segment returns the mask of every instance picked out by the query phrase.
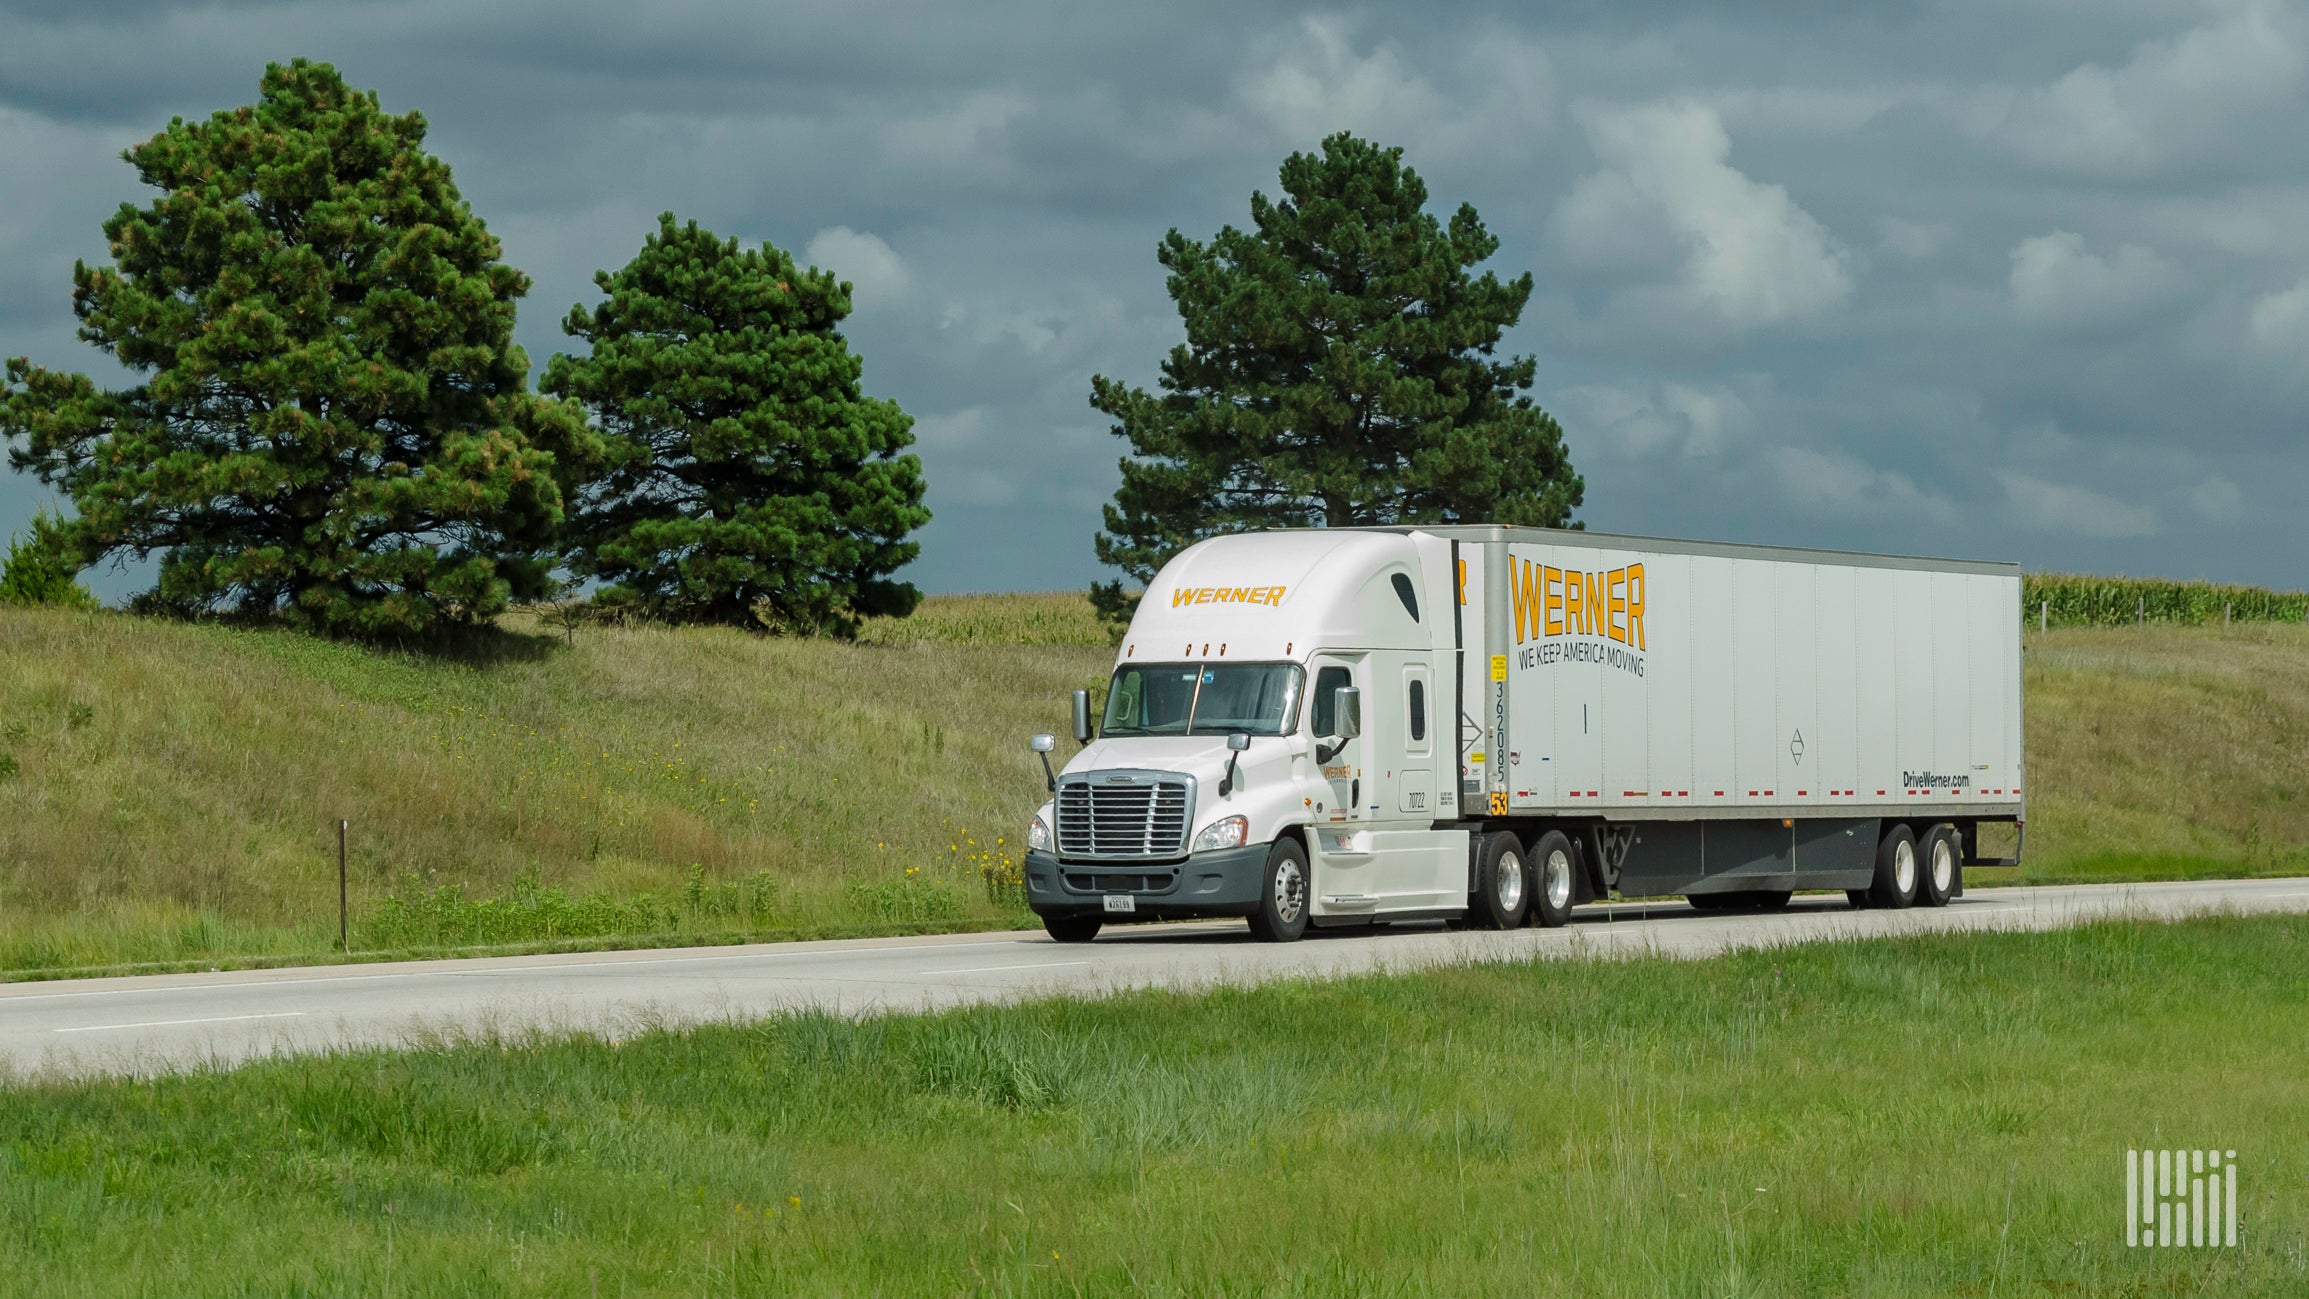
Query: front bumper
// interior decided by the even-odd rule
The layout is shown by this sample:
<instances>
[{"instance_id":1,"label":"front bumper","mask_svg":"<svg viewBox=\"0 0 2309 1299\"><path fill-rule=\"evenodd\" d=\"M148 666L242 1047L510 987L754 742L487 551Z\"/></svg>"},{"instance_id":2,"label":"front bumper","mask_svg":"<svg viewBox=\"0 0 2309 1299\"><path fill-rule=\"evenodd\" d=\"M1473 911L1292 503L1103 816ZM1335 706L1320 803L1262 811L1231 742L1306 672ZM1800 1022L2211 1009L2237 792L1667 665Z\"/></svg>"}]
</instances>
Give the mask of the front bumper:
<instances>
[{"instance_id":1,"label":"front bumper","mask_svg":"<svg viewBox=\"0 0 2309 1299\"><path fill-rule=\"evenodd\" d=\"M1193 854L1182 861L1165 863L1060 861L1053 853L1030 851L1025 856L1027 899L1032 910L1043 916L1097 915L1113 920L1251 915L1259 905L1270 844L1258 844ZM1128 895L1135 900L1132 913L1106 913L1104 897L1114 894Z\"/></svg>"}]
</instances>

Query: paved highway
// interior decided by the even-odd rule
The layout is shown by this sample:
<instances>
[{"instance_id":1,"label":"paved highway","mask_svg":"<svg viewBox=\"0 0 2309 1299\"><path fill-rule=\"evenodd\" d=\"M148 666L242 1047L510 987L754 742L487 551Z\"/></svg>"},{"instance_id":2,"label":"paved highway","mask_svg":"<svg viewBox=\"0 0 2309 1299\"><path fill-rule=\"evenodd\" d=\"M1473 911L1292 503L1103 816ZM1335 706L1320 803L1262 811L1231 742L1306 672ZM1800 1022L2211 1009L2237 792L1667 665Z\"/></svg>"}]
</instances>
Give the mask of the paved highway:
<instances>
[{"instance_id":1,"label":"paved highway","mask_svg":"<svg viewBox=\"0 0 2309 1299\"><path fill-rule=\"evenodd\" d=\"M2049 929L2116 913L2168 918L2209 910L2309 912L2309 879L1977 889L1945 909L1855 913L1839 899L1802 897L1776 915L1699 914L1680 902L1582 906L1564 929L1453 933L1436 926L1312 933L1298 945L1256 944L1238 923L1115 927L1088 946L1066 946L1032 932L354 965L0 985L0 1075L139 1074L284 1052L415 1042L469 1032L580 1029L617 1038L651 1025L753 1017L791 1008L814 1007L846 1013L922 1009L1050 994L1091 995L1147 986L1193 987L1479 960L1655 954L1684 959L1799 940L1971 929Z\"/></svg>"}]
</instances>

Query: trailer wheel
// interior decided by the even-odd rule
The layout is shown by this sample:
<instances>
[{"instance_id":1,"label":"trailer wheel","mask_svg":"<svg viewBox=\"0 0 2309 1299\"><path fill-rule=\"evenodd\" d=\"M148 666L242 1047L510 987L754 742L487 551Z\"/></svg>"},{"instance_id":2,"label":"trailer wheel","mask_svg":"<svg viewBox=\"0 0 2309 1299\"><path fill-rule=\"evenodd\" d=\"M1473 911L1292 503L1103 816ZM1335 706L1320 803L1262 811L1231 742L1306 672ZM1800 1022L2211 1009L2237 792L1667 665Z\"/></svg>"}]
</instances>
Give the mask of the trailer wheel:
<instances>
[{"instance_id":1,"label":"trailer wheel","mask_svg":"<svg viewBox=\"0 0 2309 1299\"><path fill-rule=\"evenodd\" d=\"M1917 892L1917 904L1928 907L1945 907L1956 890L1961 866L1960 840L1955 827L1944 823L1927 830L1919 855L1922 859Z\"/></svg>"},{"instance_id":2,"label":"trailer wheel","mask_svg":"<svg viewBox=\"0 0 2309 1299\"><path fill-rule=\"evenodd\" d=\"M1512 833L1486 834L1477 872L1477 894L1470 900L1469 917L1475 926L1486 929L1508 930L1520 927L1524 922L1530 901L1530 879L1519 842Z\"/></svg>"},{"instance_id":3,"label":"trailer wheel","mask_svg":"<svg viewBox=\"0 0 2309 1299\"><path fill-rule=\"evenodd\" d=\"M1917 896L1919 868L1917 846L1910 830L1904 825L1896 825L1886 832L1880 842L1874 880L1869 890L1871 907L1887 909L1903 909L1912 906Z\"/></svg>"},{"instance_id":4,"label":"trailer wheel","mask_svg":"<svg viewBox=\"0 0 2309 1299\"><path fill-rule=\"evenodd\" d=\"M1044 919L1044 926L1051 938L1060 943L1086 943L1092 941L1102 928L1102 921L1099 917L1078 915L1072 916L1046 915Z\"/></svg>"},{"instance_id":5,"label":"trailer wheel","mask_svg":"<svg viewBox=\"0 0 2309 1299\"><path fill-rule=\"evenodd\" d=\"M1531 850L1528 870L1531 877L1531 916L1539 926L1549 928L1560 927L1567 923L1571 913L1576 884L1575 873L1579 868L1572 844L1561 831L1550 831L1540 837Z\"/></svg>"},{"instance_id":6,"label":"trailer wheel","mask_svg":"<svg viewBox=\"0 0 2309 1299\"><path fill-rule=\"evenodd\" d=\"M1249 928L1256 939L1268 942L1291 942L1301 938L1308 926L1310 893L1306 855L1296 840L1285 838L1277 841L1266 862L1259 907L1249 918Z\"/></svg>"}]
</instances>

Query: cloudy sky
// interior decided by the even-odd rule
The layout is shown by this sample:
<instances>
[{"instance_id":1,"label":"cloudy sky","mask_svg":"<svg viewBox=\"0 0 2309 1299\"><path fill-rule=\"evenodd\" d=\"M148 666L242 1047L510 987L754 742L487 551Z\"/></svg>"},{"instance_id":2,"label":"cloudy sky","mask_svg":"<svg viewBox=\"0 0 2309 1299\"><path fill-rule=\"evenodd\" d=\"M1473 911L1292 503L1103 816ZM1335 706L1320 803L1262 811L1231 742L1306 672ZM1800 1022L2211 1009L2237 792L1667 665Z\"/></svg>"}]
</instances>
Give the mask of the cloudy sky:
<instances>
[{"instance_id":1,"label":"cloudy sky","mask_svg":"<svg viewBox=\"0 0 2309 1299\"><path fill-rule=\"evenodd\" d=\"M913 412L936 517L910 576L932 591L1077 587L1099 575L1090 543L1122 446L1085 402L1094 372L1150 383L1179 329L1152 252L1168 227L1199 237L1236 222L1285 156L1343 128L1404 148L1441 210L1472 201L1504 243L1493 266L1539 285L1511 346L1539 357L1537 398L1563 422L1595 530L2020 560L2033 567L2309 584L2309 9L2276 3L2056 0L1850 5L1821 0L1580 0L1548 6L1308 9L1251 3L1142 5L675 2L212 4L24 0L0 4L0 352L103 373L110 362L74 338L68 271L103 254L100 223L121 201L147 202L117 151L168 121L250 102L267 59L324 58L395 111L420 109L467 197L535 282L519 331L535 365L567 345L558 323L598 269L627 261L661 210L791 249L855 282L867 386ZM0 533L21 525L47 489L0 469Z\"/></svg>"}]
</instances>

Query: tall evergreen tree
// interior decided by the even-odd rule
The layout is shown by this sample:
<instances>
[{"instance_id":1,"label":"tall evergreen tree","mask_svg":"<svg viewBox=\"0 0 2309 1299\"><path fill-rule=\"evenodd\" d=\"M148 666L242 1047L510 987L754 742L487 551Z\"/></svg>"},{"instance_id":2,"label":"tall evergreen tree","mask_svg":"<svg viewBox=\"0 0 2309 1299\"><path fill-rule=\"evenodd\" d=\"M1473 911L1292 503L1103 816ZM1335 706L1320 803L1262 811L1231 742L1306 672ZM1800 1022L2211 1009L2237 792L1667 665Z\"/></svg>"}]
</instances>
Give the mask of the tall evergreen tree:
<instances>
[{"instance_id":1,"label":"tall evergreen tree","mask_svg":"<svg viewBox=\"0 0 2309 1299\"><path fill-rule=\"evenodd\" d=\"M574 504L568 565L660 617L847 634L860 616L909 614L920 599L915 587L888 578L920 551L907 536L928 521L920 461L910 453L912 420L895 402L862 395L860 362L836 327L851 309L850 286L825 269L798 269L789 254L767 244L749 250L668 214L627 267L595 276L607 299L590 311L574 308L563 327L592 346L588 356L554 356L541 386L589 407L607 435L608 470Z\"/></svg>"},{"instance_id":2,"label":"tall evergreen tree","mask_svg":"<svg viewBox=\"0 0 2309 1299\"><path fill-rule=\"evenodd\" d=\"M161 196L142 210L126 203L104 226L114 266L74 268L74 305L83 336L144 378L132 388L105 391L87 377L9 361L0 412L13 463L64 489L78 511L58 532L75 563L119 553L160 557L157 585L139 599L143 607L278 617L333 633L400 637L485 617L543 585L563 484L588 458L591 435L574 412L525 391L527 361L511 341L516 300L528 285L454 187L448 166L422 149L427 124L419 114L386 115L373 92L353 91L329 64L268 65L257 104L170 126L123 155Z\"/></svg>"},{"instance_id":3,"label":"tall evergreen tree","mask_svg":"<svg viewBox=\"0 0 2309 1299\"><path fill-rule=\"evenodd\" d=\"M1141 588L1173 554L1208 535L1255 528L1467 522L1564 527L1583 497L1584 483L1572 470L1557 423L1524 394L1535 377L1532 357L1494 358L1499 338L1518 318L1534 286L1529 274L1508 282L1470 272L1499 247L1472 207L1462 204L1446 225L1425 211L1428 190L1395 150L1340 133L1323 141L1321 155L1294 153L1281 165L1282 202L1252 194L1252 231L1223 227L1207 245L1170 230L1157 252L1188 338L1163 361L1159 396L1105 377L1093 377L1091 401L1131 448L1095 550ZM1109 619L1125 619L1134 603L1119 581L1094 587L1093 600Z\"/></svg>"},{"instance_id":4,"label":"tall evergreen tree","mask_svg":"<svg viewBox=\"0 0 2309 1299\"><path fill-rule=\"evenodd\" d=\"M95 595L78 581L78 566L67 557L66 548L59 544L58 521L43 507L34 514L29 535L11 535L4 560L0 560L0 605L49 606L82 609L99 607Z\"/></svg>"}]
</instances>

